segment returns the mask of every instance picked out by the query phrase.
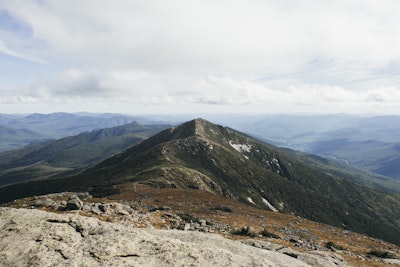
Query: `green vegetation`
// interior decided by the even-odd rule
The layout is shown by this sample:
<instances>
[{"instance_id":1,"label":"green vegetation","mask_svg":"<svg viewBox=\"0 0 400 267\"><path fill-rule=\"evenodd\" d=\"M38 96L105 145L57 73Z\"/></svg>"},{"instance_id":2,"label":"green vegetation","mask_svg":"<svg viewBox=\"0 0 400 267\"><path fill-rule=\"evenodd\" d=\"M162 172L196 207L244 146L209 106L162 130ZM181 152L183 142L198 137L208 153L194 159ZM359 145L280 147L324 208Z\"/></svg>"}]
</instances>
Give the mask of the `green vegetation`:
<instances>
[{"instance_id":1,"label":"green vegetation","mask_svg":"<svg viewBox=\"0 0 400 267\"><path fill-rule=\"evenodd\" d=\"M400 194L400 180L394 179L360 169L338 161L324 158L314 155L312 155L301 152L288 149L281 149L282 151L296 158L303 163L315 169L330 175L343 178L357 183L368 187L389 192Z\"/></svg>"},{"instance_id":2,"label":"green vegetation","mask_svg":"<svg viewBox=\"0 0 400 267\"><path fill-rule=\"evenodd\" d=\"M373 249L374 250L371 250L366 253L368 256L372 256L382 258L390 259L394 259L396 258L394 254L387 251L385 251Z\"/></svg>"},{"instance_id":3,"label":"green vegetation","mask_svg":"<svg viewBox=\"0 0 400 267\"><path fill-rule=\"evenodd\" d=\"M214 207L213 210L219 210L225 212L231 213L232 211L233 210L228 207L224 206L216 206L218 207Z\"/></svg>"},{"instance_id":4,"label":"green vegetation","mask_svg":"<svg viewBox=\"0 0 400 267\"><path fill-rule=\"evenodd\" d=\"M36 144L69 136L73 136L85 132L89 132L98 129L102 129L131 123L135 118L126 115L108 114L97 114L77 113L73 114L67 113L54 113L50 114L13 115L0 114L0 151L5 151L13 149L18 149L31 144Z\"/></svg>"},{"instance_id":5,"label":"green vegetation","mask_svg":"<svg viewBox=\"0 0 400 267\"><path fill-rule=\"evenodd\" d=\"M0 153L0 186L20 182L38 179L45 179L62 173L67 171L81 168L100 161L153 135L166 127L162 125L144 126L134 122L130 124L81 134L76 136L68 137L55 141L29 146L22 149ZM40 173L40 169L45 170Z\"/></svg>"},{"instance_id":6,"label":"green vegetation","mask_svg":"<svg viewBox=\"0 0 400 267\"><path fill-rule=\"evenodd\" d=\"M329 249L344 250L346 250L346 248L344 248L344 247L340 245L335 243L336 242L330 241L326 243L325 247Z\"/></svg>"},{"instance_id":7,"label":"green vegetation","mask_svg":"<svg viewBox=\"0 0 400 267\"><path fill-rule=\"evenodd\" d=\"M265 229L263 229L259 234L263 236L264 237L278 239L280 239L280 236L269 231Z\"/></svg>"},{"instance_id":8,"label":"green vegetation","mask_svg":"<svg viewBox=\"0 0 400 267\"><path fill-rule=\"evenodd\" d=\"M264 237L278 239L280 239L280 236L269 231L265 229L257 233L249 227L243 227L239 229L234 229L229 232L233 235L236 235L252 237L256 237L260 235Z\"/></svg>"},{"instance_id":9,"label":"green vegetation","mask_svg":"<svg viewBox=\"0 0 400 267\"><path fill-rule=\"evenodd\" d=\"M190 214L184 213L177 213L178 216L184 221L188 223L198 223L200 222L199 218L196 217Z\"/></svg>"}]
</instances>

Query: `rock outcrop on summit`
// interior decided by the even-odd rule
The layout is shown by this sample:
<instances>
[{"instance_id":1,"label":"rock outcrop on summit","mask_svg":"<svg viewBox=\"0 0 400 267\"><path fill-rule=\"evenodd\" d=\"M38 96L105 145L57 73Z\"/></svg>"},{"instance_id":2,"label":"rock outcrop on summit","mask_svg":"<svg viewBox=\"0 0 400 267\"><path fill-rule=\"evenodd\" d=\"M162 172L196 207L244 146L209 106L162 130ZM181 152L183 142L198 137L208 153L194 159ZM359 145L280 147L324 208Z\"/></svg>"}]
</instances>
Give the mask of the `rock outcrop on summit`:
<instances>
[{"instance_id":1,"label":"rock outcrop on summit","mask_svg":"<svg viewBox=\"0 0 400 267\"><path fill-rule=\"evenodd\" d=\"M326 266L347 266L343 261L334 260L317 254L313 255L304 253L299 254L299 259L264 248L259 248L236 241L226 239L220 236L194 232L171 230L140 229L118 223L104 222L94 218L82 216L75 213L58 214L39 210L31 209L0 208L0 266L7 266L293 266L318 266L322 264Z\"/></svg>"}]
</instances>

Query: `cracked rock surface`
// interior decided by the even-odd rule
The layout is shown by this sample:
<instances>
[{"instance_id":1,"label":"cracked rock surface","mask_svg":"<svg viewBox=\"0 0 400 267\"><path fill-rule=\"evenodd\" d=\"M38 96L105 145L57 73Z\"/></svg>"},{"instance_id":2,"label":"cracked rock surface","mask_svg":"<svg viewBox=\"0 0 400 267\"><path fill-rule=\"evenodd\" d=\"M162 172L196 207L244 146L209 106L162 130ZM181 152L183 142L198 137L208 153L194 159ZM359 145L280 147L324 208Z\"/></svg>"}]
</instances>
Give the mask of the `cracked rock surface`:
<instances>
[{"instance_id":1,"label":"cracked rock surface","mask_svg":"<svg viewBox=\"0 0 400 267\"><path fill-rule=\"evenodd\" d=\"M0 266L311 266L303 261L278 252L262 249L214 235L197 232L189 232L174 230L139 229L117 223L104 222L92 217L86 217L76 214L59 214L32 209L0 208Z\"/></svg>"}]
</instances>

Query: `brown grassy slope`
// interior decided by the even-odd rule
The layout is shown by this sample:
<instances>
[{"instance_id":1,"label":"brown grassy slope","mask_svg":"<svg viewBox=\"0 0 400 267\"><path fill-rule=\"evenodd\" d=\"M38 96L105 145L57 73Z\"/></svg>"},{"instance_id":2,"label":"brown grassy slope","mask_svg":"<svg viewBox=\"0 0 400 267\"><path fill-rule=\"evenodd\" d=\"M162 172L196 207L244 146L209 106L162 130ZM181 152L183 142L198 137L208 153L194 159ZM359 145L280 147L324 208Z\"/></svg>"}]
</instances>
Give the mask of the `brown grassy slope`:
<instances>
[{"instance_id":1,"label":"brown grassy slope","mask_svg":"<svg viewBox=\"0 0 400 267\"><path fill-rule=\"evenodd\" d=\"M372 250L387 251L400 259L400 247L389 243L360 234L305 219L297 216L264 210L234 200L198 190L189 190L177 188L156 188L137 183L127 183L117 186L121 193L104 198L90 198L84 201L93 202L121 202L129 205L143 214L143 218L148 222L134 222L135 227L147 227L149 221L155 228L163 228L169 224L167 214L187 214L194 218L204 219L211 222L215 225L228 225L228 229L250 227L254 232L258 233L264 229L271 233L278 235L281 239L256 237L261 240L292 248L299 251L312 251L314 246L320 250L330 251L325 246L329 241L345 248L335 252L343 257L349 266L393 266L376 257L368 257L366 253ZM7 205L15 208L32 206L37 197L31 197L24 199L17 200ZM124 216L114 216L109 217L80 211L81 215L90 216L95 216L102 220L111 221L124 221ZM215 228L214 232L233 239L247 239L248 237L233 235L229 232L219 231ZM168 206L170 210L160 210L152 212L147 211L152 207L162 207ZM290 240L294 236L299 238L305 243L298 243ZM221 211L221 207L229 208L231 212ZM46 208L42 208L49 211L62 212ZM57 200L68 200L65 197Z\"/></svg>"},{"instance_id":2,"label":"brown grassy slope","mask_svg":"<svg viewBox=\"0 0 400 267\"><path fill-rule=\"evenodd\" d=\"M387 266L381 259L375 258L368 258L365 253L372 250L392 251L398 257L400 257L400 247L394 245L386 242L363 235L327 225L315 222L296 216L263 210L245 204L241 202L219 196L198 190L191 190L164 188L157 189L143 185L131 183L118 186L122 193L108 197L108 199L123 201L139 201L143 207L156 206L168 206L172 209L167 213L186 213L198 218L207 219L220 224L228 224L231 228L252 227L256 233L264 229L272 233L279 235L282 239L272 239L269 241L287 246L295 247L299 245L286 240L285 236L289 231L301 236L303 240L310 240L310 242L324 246L328 242L332 242L345 248L345 251L339 252L345 259L348 264L352 266ZM215 208L223 206L229 208L233 212L223 212ZM159 212L160 217L165 212Z\"/></svg>"}]
</instances>

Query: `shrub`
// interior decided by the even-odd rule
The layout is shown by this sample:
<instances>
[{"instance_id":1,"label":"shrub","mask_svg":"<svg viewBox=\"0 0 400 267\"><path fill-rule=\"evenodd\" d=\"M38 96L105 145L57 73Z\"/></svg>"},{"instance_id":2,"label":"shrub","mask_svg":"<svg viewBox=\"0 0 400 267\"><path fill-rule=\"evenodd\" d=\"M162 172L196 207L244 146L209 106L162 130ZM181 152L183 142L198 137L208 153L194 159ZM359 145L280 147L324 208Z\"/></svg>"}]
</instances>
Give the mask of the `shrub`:
<instances>
[{"instance_id":1,"label":"shrub","mask_svg":"<svg viewBox=\"0 0 400 267\"><path fill-rule=\"evenodd\" d=\"M267 231L269 230L263 229L265 230L262 230L259 234L265 237L271 238L280 239L280 236L271 232Z\"/></svg>"},{"instance_id":2,"label":"shrub","mask_svg":"<svg viewBox=\"0 0 400 267\"><path fill-rule=\"evenodd\" d=\"M345 250L347 250L344 247L331 241L330 241L326 243L325 247L329 249Z\"/></svg>"},{"instance_id":3,"label":"shrub","mask_svg":"<svg viewBox=\"0 0 400 267\"><path fill-rule=\"evenodd\" d=\"M178 213L177 215L184 221L188 223L192 222L195 223L199 223L199 218L195 217L192 215L185 213Z\"/></svg>"},{"instance_id":4,"label":"shrub","mask_svg":"<svg viewBox=\"0 0 400 267\"><path fill-rule=\"evenodd\" d=\"M223 206L217 206L219 207L214 207L213 210L219 210L225 212L231 213L232 211L229 207Z\"/></svg>"},{"instance_id":5,"label":"shrub","mask_svg":"<svg viewBox=\"0 0 400 267\"><path fill-rule=\"evenodd\" d=\"M387 251L377 250L373 249L375 250L372 250L366 253L369 256L373 256L381 258L392 259L396 258L395 257L395 255Z\"/></svg>"}]
</instances>

